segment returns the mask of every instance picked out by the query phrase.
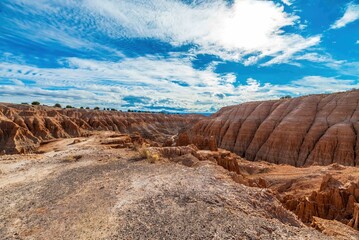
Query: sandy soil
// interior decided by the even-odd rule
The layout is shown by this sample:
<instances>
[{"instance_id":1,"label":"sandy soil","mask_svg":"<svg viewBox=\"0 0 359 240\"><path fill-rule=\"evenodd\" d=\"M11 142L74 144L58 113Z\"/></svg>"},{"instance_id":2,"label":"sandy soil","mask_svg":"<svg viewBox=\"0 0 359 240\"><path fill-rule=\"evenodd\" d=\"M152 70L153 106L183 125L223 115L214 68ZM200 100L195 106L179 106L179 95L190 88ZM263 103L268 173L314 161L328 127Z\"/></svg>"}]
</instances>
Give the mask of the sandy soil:
<instances>
[{"instance_id":1,"label":"sandy soil","mask_svg":"<svg viewBox=\"0 0 359 240\"><path fill-rule=\"evenodd\" d=\"M73 145L74 139L64 139L45 144L41 149L44 154L0 156L0 239L329 239L320 233L301 224L294 215L285 210L277 200L265 189L251 188L235 183L224 169L210 162L205 161L192 168L181 165L163 161L153 164L140 157L136 151L129 149L115 149L100 143L113 133L103 132L82 140Z\"/></svg>"}]
</instances>

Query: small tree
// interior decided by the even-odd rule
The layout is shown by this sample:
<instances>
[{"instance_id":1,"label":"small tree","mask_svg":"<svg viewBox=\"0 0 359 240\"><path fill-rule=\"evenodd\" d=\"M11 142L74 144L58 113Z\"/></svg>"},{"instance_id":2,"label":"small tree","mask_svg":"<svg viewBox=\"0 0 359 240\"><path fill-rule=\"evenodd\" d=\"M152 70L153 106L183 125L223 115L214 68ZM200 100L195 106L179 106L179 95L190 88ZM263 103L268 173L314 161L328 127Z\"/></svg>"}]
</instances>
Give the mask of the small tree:
<instances>
[{"instance_id":1,"label":"small tree","mask_svg":"<svg viewBox=\"0 0 359 240\"><path fill-rule=\"evenodd\" d=\"M36 101L34 101L33 100L32 105L40 105L40 102Z\"/></svg>"},{"instance_id":2,"label":"small tree","mask_svg":"<svg viewBox=\"0 0 359 240\"><path fill-rule=\"evenodd\" d=\"M73 106L69 105L67 105L66 108L73 108Z\"/></svg>"},{"instance_id":3,"label":"small tree","mask_svg":"<svg viewBox=\"0 0 359 240\"><path fill-rule=\"evenodd\" d=\"M95 107L94 110L99 110L100 108L99 107Z\"/></svg>"},{"instance_id":4,"label":"small tree","mask_svg":"<svg viewBox=\"0 0 359 240\"><path fill-rule=\"evenodd\" d=\"M289 95L287 95L280 98L281 99L288 99L293 98Z\"/></svg>"},{"instance_id":5,"label":"small tree","mask_svg":"<svg viewBox=\"0 0 359 240\"><path fill-rule=\"evenodd\" d=\"M57 103L53 106L57 108L62 108L62 106L58 103Z\"/></svg>"},{"instance_id":6,"label":"small tree","mask_svg":"<svg viewBox=\"0 0 359 240\"><path fill-rule=\"evenodd\" d=\"M84 109L85 108L81 106L80 109Z\"/></svg>"},{"instance_id":7,"label":"small tree","mask_svg":"<svg viewBox=\"0 0 359 240\"><path fill-rule=\"evenodd\" d=\"M88 110L91 108L87 107L85 108Z\"/></svg>"}]
</instances>

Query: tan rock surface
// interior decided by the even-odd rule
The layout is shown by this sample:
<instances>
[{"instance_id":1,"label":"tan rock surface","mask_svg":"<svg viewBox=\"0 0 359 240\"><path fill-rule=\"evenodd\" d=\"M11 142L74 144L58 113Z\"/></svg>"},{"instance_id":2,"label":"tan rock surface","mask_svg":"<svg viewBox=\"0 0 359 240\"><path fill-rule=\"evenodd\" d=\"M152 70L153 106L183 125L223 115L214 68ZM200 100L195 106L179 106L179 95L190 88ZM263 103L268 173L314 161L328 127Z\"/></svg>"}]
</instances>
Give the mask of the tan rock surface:
<instances>
[{"instance_id":1,"label":"tan rock surface","mask_svg":"<svg viewBox=\"0 0 359 240\"><path fill-rule=\"evenodd\" d=\"M316 217L313 217L312 227L313 227L327 235L330 236L334 237L339 240L355 240L359 239L359 232L351 228L336 220L332 221L327 220Z\"/></svg>"},{"instance_id":2,"label":"tan rock surface","mask_svg":"<svg viewBox=\"0 0 359 240\"><path fill-rule=\"evenodd\" d=\"M279 165L266 162L252 162L241 158L238 162L241 173L245 180L241 182L247 185L272 189L273 192L286 208L290 210L294 213L306 224L311 224L315 217L332 221L335 220L356 229L356 222L359 223L359 180L359 172L357 167L353 167L336 164L325 166L296 167L288 165Z\"/></svg>"},{"instance_id":3,"label":"tan rock surface","mask_svg":"<svg viewBox=\"0 0 359 240\"><path fill-rule=\"evenodd\" d=\"M10 154L15 153L32 152L36 150L42 142L53 139L62 138L85 136L94 131L115 131L123 133L133 133L138 132L142 137L160 142L164 142L168 137L177 134L179 130L202 118L202 116L196 115L174 115L158 114L136 113L127 113L107 111L100 111L80 109L64 109L40 106L21 105L11 104L0 104L0 154L5 153Z\"/></svg>"},{"instance_id":4,"label":"tan rock surface","mask_svg":"<svg viewBox=\"0 0 359 240\"><path fill-rule=\"evenodd\" d=\"M338 163L343 165L354 166L359 164L359 153L357 133L359 128L359 91L350 91L348 92L325 95L314 95L291 99L286 99L274 101L252 102L223 108L209 118L201 120L190 129L184 132L178 137L177 145L184 145L193 143L201 149L209 149L210 137L214 136L218 147L229 150L249 160L255 161L264 160L272 163L287 164L295 166L306 166L314 164L323 165Z\"/></svg>"},{"instance_id":5,"label":"tan rock surface","mask_svg":"<svg viewBox=\"0 0 359 240\"><path fill-rule=\"evenodd\" d=\"M4 239L148 239L293 239L331 239L321 233L304 225L291 213L283 207L270 191L263 189L246 187L233 181L228 171L208 161L202 161L192 167L166 162L151 164L144 159L139 158L139 153L129 148L115 149L101 143L111 141L114 133L99 132L90 137L80 138L80 142L73 144L74 139L65 139L51 142L44 148L45 154L19 155L8 155L0 156L0 236Z\"/></svg>"}]
</instances>

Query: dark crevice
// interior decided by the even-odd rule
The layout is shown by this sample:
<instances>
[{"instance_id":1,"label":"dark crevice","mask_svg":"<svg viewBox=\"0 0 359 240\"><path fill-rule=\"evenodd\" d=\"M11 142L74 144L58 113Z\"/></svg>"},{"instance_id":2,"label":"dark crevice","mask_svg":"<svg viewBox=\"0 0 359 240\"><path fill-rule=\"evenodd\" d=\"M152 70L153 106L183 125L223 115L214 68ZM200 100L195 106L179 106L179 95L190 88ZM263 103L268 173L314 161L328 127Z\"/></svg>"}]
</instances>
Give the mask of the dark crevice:
<instances>
[{"instance_id":1,"label":"dark crevice","mask_svg":"<svg viewBox=\"0 0 359 240\"><path fill-rule=\"evenodd\" d=\"M220 138L218 143L219 147L222 143L222 141L227 133L228 130L230 126L231 125L229 120L227 119L224 125L222 126L226 127L226 128L223 133L225 133L221 136L220 134Z\"/></svg>"},{"instance_id":2,"label":"dark crevice","mask_svg":"<svg viewBox=\"0 0 359 240\"><path fill-rule=\"evenodd\" d=\"M289 101L284 104L287 104L286 108L283 112L278 120L276 120L276 123L270 131L265 140L258 149L258 151L256 151L256 155L254 157L254 161L257 157L257 156L261 149L267 142L272 134L275 130L276 128L282 121L284 118L292 111L289 111L289 113L285 114L287 112L290 105L290 101ZM283 104L279 104L275 109L276 109Z\"/></svg>"},{"instance_id":3,"label":"dark crevice","mask_svg":"<svg viewBox=\"0 0 359 240\"><path fill-rule=\"evenodd\" d=\"M303 163L303 166L305 166L307 162L307 161L311 154L315 149L318 144L322 138L330 128L332 126L330 126L328 121L328 117L333 113L337 106L337 101L335 98L333 99L324 106L326 106L333 101L335 101L335 105L328 115L325 118L326 123L327 127L322 133L319 137L318 139L313 146L313 148L309 150L307 155ZM324 109L324 108L325 107L321 108Z\"/></svg>"},{"instance_id":4,"label":"dark crevice","mask_svg":"<svg viewBox=\"0 0 359 240\"><path fill-rule=\"evenodd\" d=\"M335 161L334 162L335 158L335 155L339 146L338 141L338 128L336 129L336 133L335 137L336 135L335 147L333 153L332 151L332 156L331 163L332 165Z\"/></svg>"},{"instance_id":5,"label":"dark crevice","mask_svg":"<svg viewBox=\"0 0 359 240\"><path fill-rule=\"evenodd\" d=\"M250 142L246 148L246 152L248 148L252 143L255 138L256 135L258 130L266 121L272 114L281 104L279 103L273 110L273 106L277 103L279 102L273 102L273 103L270 110L265 118L261 122L258 126ZM258 148L256 152L255 150L256 154L260 148ZM255 155L253 160L255 159L256 155ZM246 156L246 153L245 154Z\"/></svg>"},{"instance_id":6,"label":"dark crevice","mask_svg":"<svg viewBox=\"0 0 359 240\"><path fill-rule=\"evenodd\" d=\"M239 135L241 128L243 124L248 118L249 117L253 114L258 107L262 105L262 104L263 103L259 104L256 106L254 108L245 118L241 123L241 124L236 135L236 137L235 142L233 146L233 151L237 145ZM242 156L242 158L244 154L243 152Z\"/></svg>"},{"instance_id":7,"label":"dark crevice","mask_svg":"<svg viewBox=\"0 0 359 240\"><path fill-rule=\"evenodd\" d=\"M306 131L299 146L297 154L297 159L295 161L295 166L297 167L298 162L301 150L307 136L316 121L317 116L319 112L318 111L320 101L318 101L316 105L315 114L312 120L312 121Z\"/></svg>"},{"instance_id":8,"label":"dark crevice","mask_svg":"<svg viewBox=\"0 0 359 240\"><path fill-rule=\"evenodd\" d=\"M358 132L355 126L354 127L354 123L352 119L359 106L359 98L357 101L356 107L353 112L350 118L351 125L355 134L355 138L353 146L353 155L354 157L353 162L353 166L356 166L357 152L357 146L358 136Z\"/></svg>"},{"instance_id":9,"label":"dark crevice","mask_svg":"<svg viewBox=\"0 0 359 240\"><path fill-rule=\"evenodd\" d=\"M230 128L232 124L231 123L231 122L229 122L228 128L227 129L225 133L222 138L222 140L225 139L226 136L228 131ZM236 107L236 110L234 111L235 113L233 115L234 117L237 116L238 112L240 109L240 107ZM227 121L228 121L232 121L231 120L232 113L228 115ZM229 148L228 150L232 151L234 149ZM233 121L234 125L235 123L235 121Z\"/></svg>"},{"instance_id":10,"label":"dark crevice","mask_svg":"<svg viewBox=\"0 0 359 240\"><path fill-rule=\"evenodd\" d=\"M357 150L357 146L358 134L357 130L354 125L354 123L351 123L352 128L355 135L355 138L353 146L353 166L356 166Z\"/></svg>"}]
</instances>

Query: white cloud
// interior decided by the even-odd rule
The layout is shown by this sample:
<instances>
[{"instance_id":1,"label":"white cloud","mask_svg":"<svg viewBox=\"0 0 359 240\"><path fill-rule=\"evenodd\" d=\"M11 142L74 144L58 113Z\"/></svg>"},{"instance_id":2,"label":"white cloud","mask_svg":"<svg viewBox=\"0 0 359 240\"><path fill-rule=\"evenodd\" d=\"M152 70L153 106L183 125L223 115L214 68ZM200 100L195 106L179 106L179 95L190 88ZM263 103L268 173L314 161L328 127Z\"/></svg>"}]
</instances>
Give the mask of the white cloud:
<instances>
[{"instance_id":1,"label":"white cloud","mask_svg":"<svg viewBox=\"0 0 359 240\"><path fill-rule=\"evenodd\" d=\"M285 59L296 53L319 43L320 36L306 38L296 34L287 34L281 29L286 26L293 26L299 23L299 17L285 13L283 8L270 1L249 0L235 1L230 8L222 1L204 1L200 4L195 6L186 4L173 0L135 1L129 1L89 0L87 7L92 11L103 16L110 16L116 20L118 25L122 26L121 31L112 21L103 23L102 27L108 30L112 36L117 37L125 35L131 37L154 38L169 42L174 45L182 45L191 42L199 47L198 51L217 55L224 59L238 61L244 58L249 54L256 54L258 59L270 56L281 59L272 63L285 62Z\"/></svg>"},{"instance_id":2,"label":"white cloud","mask_svg":"<svg viewBox=\"0 0 359 240\"><path fill-rule=\"evenodd\" d=\"M75 48L80 46L93 48L104 47L101 43L90 43L87 39L94 31L111 39L138 38L147 38L160 40L176 46L191 44L197 46L192 50L196 53L214 54L226 60L240 61L253 64L257 61L266 57L275 57L267 65L285 62L296 53L316 45L320 42L320 35L306 37L293 33L286 33L283 28L289 26L300 28L302 25L298 16L286 13L284 7L272 1L252 0L235 1L229 5L223 0L203 0L196 4L186 4L178 0L85 0L79 1L71 0L59 2L55 4L46 0L40 0L27 6L33 14L42 15L49 19L43 23L22 23L19 19L17 25L21 28L26 28L26 38L34 38L38 41L54 41L60 40L62 44ZM28 1L16 0L28 5ZM76 20L76 28L71 24ZM293 1L285 0L286 5ZM41 24L47 24L52 26L41 26Z\"/></svg>"},{"instance_id":3,"label":"white cloud","mask_svg":"<svg viewBox=\"0 0 359 240\"><path fill-rule=\"evenodd\" d=\"M334 23L331 27L331 29L338 29L346 26L346 25L359 19L359 4L358 4L351 3L347 5L344 15Z\"/></svg>"},{"instance_id":4,"label":"white cloud","mask_svg":"<svg viewBox=\"0 0 359 240\"><path fill-rule=\"evenodd\" d=\"M26 85L21 81L17 79L12 79L12 82L15 84L13 85L24 86Z\"/></svg>"},{"instance_id":5,"label":"white cloud","mask_svg":"<svg viewBox=\"0 0 359 240\"><path fill-rule=\"evenodd\" d=\"M289 6L291 6L293 4L292 1L293 0L282 0L283 3Z\"/></svg>"},{"instance_id":6,"label":"white cloud","mask_svg":"<svg viewBox=\"0 0 359 240\"><path fill-rule=\"evenodd\" d=\"M23 102L33 100L40 100L44 102L70 104L78 106L94 106L113 107L128 106L128 101L124 99L129 96L146 100L135 104L140 109L150 109L155 106L163 106L197 112L204 112L210 109L217 109L223 106L236 104L249 101L271 99L276 99L287 94L297 95L339 91L359 87L356 81L334 78L327 78L319 76L310 76L281 85L262 82L253 78L249 78L238 85L235 74L228 74L222 75L215 72L212 66L202 70L194 69L189 58L166 58L149 55L142 57L125 59L119 62L98 61L89 59L71 58L62 60L67 67L61 68L41 68L11 63L0 63L0 73L1 79L13 79L13 85L3 85L0 89L0 101ZM33 81L33 84L18 84L27 82L23 80Z\"/></svg>"},{"instance_id":7,"label":"white cloud","mask_svg":"<svg viewBox=\"0 0 359 240\"><path fill-rule=\"evenodd\" d=\"M357 39L356 44L359 44L359 40L358 41Z\"/></svg>"}]
</instances>

